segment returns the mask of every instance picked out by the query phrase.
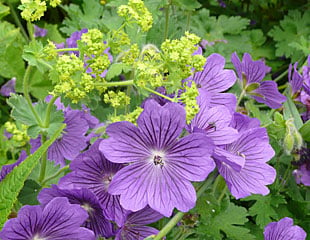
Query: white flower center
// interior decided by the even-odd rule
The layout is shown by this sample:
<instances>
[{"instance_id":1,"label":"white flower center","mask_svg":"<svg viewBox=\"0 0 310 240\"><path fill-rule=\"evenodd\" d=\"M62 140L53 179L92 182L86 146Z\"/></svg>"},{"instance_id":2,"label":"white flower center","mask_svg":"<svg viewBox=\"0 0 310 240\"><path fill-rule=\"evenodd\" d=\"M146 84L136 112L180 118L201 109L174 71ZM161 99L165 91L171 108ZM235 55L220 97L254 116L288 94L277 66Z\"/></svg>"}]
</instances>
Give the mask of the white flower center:
<instances>
[{"instance_id":1,"label":"white flower center","mask_svg":"<svg viewBox=\"0 0 310 240\"><path fill-rule=\"evenodd\" d=\"M165 153L160 151L152 151L152 154L150 160L155 166L160 166L162 168L164 166L165 162Z\"/></svg>"},{"instance_id":2,"label":"white flower center","mask_svg":"<svg viewBox=\"0 0 310 240\"><path fill-rule=\"evenodd\" d=\"M39 234L35 234L32 239L33 240L45 240L45 238L40 237Z\"/></svg>"}]
</instances>

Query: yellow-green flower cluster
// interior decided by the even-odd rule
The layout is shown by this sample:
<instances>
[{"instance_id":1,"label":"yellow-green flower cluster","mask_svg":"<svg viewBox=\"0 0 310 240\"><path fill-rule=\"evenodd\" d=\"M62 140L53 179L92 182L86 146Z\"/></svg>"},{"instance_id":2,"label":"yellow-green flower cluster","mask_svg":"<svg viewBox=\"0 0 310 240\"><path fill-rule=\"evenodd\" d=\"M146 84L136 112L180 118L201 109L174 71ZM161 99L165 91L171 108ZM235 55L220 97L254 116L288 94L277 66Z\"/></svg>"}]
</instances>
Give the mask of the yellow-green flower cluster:
<instances>
[{"instance_id":1,"label":"yellow-green flower cluster","mask_svg":"<svg viewBox=\"0 0 310 240\"><path fill-rule=\"evenodd\" d=\"M81 42L85 44L84 52L87 56L91 57L94 56L98 56L102 55L104 51L107 47L108 46L104 44L104 38L103 34L100 30L96 29L91 29L86 33L84 33L81 37Z\"/></svg>"},{"instance_id":2,"label":"yellow-green flower cluster","mask_svg":"<svg viewBox=\"0 0 310 240\"><path fill-rule=\"evenodd\" d=\"M201 39L194 34L190 34L189 32L186 32L184 37L183 35L180 40L176 39L177 40L171 40L167 39L162 43L161 48L165 59L168 65L168 68L178 69L179 73L181 79L173 80L178 81L186 78L193 74L193 67L197 71L202 71L205 63L205 58L201 55L192 55L197 49L197 45Z\"/></svg>"},{"instance_id":3,"label":"yellow-green flower cluster","mask_svg":"<svg viewBox=\"0 0 310 240\"><path fill-rule=\"evenodd\" d=\"M34 21L39 20L43 15L44 17L44 12L46 11L47 7L46 8L46 3L45 1L37 0L21 0L21 4L18 8L23 11L21 13L22 18L26 20L27 21Z\"/></svg>"},{"instance_id":4,"label":"yellow-green flower cluster","mask_svg":"<svg viewBox=\"0 0 310 240\"><path fill-rule=\"evenodd\" d=\"M153 88L158 87L163 85L163 80L164 72L163 65L164 65L159 51L158 50L157 51L155 46L151 45L146 45L148 46L145 46L138 61L136 62L135 67L136 72L135 83L137 86L142 87L149 85Z\"/></svg>"},{"instance_id":5,"label":"yellow-green flower cluster","mask_svg":"<svg viewBox=\"0 0 310 240\"><path fill-rule=\"evenodd\" d=\"M128 50L122 54L121 59L122 62L127 64L131 66L133 66L136 62L140 54L140 52L139 48L137 44L132 44L129 50Z\"/></svg>"},{"instance_id":6,"label":"yellow-green flower cluster","mask_svg":"<svg viewBox=\"0 0 310 240\"><path fill-rule=\"evenodd\" d=\"M103 55L97 57L89 60L90 61L86 61L89 63L89 67L92 69L92 73L96 75L97 78L104 70L105 70L109 67L110 63L110 62L109 58L107 54L103 54Z\"/></svg>"},{"instance_id":7,"label":"yellow-green flower cluster","mask_svg":"<svg viewBox=\"0 0 310 240\"><path fill-rule=\"evenodd\" d=\"M199 111L199 106L196 99L198 97L199 93L198 89L195 83L196 82L191 82L191 86L190 87L186 85L184 90L185 90L181 95L180 97L181 101L185 104L186 118L187 123L191 123L190 122L195 116Z\"/></svg>"},{"instance_id":8,"label":"yellow-green flower cluster","mask_svg":"<svg viewBox=\"0 0 310 240\"><path fill-rule=\"evenodd\" d=\"M54 59L58 56L57 53L56 49L57 49L55 45L52 41L48 40L48 44L44 47L43 51L45 59L49 60L53 60Z\"/></svg>"},{"instance_id":9,"label":"yellow-green flower cluster","mask_svg":"<svg viewBox=\"0 0 310 240\"><path fill-rule=\"evenodd\" d=\"M12 136L10 140L12 140L14 145L20 147L26 145L30 138L27 134L27 132L28 126L21 124L19 128L17 127L15 123L10 122L6 122L4 125L5 128L8 133L12 134Z\"/></svg>"},{"instance_id":10,"label":"yellow-green flower cluster","mask_svg":"<svg viewBox=\"0 0 310 240\"><path fill-rule=\"evenodd\" d=\"M116 93L117 92L112 91L108 91L105 95L104 93L104 102L111 105L114 108L119 108L121 106L125 106L130 104L130 97L128 97L125 93L120 91Z\"/></svg>"},{"instance_id":11,"label":"yellow-green flower cluster","mask_svg":"<svg viewBox=\"0 0 310 240\"><path fill-rule=\"evenodd\" d=\"M138 106L136 109L128 114L113 116L110 117L110 121L113 123L114 122L124 121L128 121L134 124L136 124L137 119L142 112L143 110L142 108Z\"/></svg>"},{"instance_id":12,"label":"yellow-green flower cluster","mask_svg":"<svg viewBox=\"0 0 310 240\"><path fill-rule=\"evenodd\" d=\"M50 6L55 7L56 7L61 4L61 0L50 0L49 2Z\"/></svg>"},{"instance_id":13,"label":"yellow-green flower cluster","mask_svg":"<svg viewBox=\"0 0 310 240\"><path fill-rule=\"evenodd\" d=\"M119 54L122 50L122 48L120 47L128 45L131 43L129 36L122 30L113 30L111 33L111 38L108 43L109 47L113 54Z\"/></svg>"},{"instance_id":14,"label":"yellow-green flower cluster","mask_svg":"<svg viewBox=\"0 0 310 240\"><path fill-rule=\"evenodd\" d=\"M144 4L145 3L141 0L129 0L127 5L121 5L118 9L118 15L125 18L127 22L135 21L141 28L144 32L148 31L152 26L153 22L153 17Z\"/></svg>"},{"instance_id":15,"label":"yellow-green flower cluster","mask_svg":"<svg viewBox=\"0 0 310 240\"><path fill-rule=\"evenodd\" d=\"M54 95L59 95L64 94L64 96L70 98L74 104L86 97L87 93L88 93L95 88L94 79L89 74L85 73L83 61L73 54L69 56L67 55L63 55L59 57L56 64L55 69L58 75L58 80L56 84L52 93Z\"/></svg>"}]
</instances>

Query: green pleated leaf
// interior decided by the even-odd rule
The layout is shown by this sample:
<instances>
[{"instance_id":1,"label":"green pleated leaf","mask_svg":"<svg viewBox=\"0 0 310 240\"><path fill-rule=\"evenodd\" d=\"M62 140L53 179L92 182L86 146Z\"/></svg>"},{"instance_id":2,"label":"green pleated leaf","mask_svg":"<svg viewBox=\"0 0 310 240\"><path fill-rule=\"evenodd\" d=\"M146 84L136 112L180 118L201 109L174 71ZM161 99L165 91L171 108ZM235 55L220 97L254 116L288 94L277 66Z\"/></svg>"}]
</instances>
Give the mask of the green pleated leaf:
<instances>
[{"instance_id":1,"label":"green pleated leaf","mask_svg":"<svg viewBox=\"0 0 310 240\"><path fill-rule=\"evenodd\" d=\"M61 133L65 125L63 124L48 141L47 141L33 154L29 156L19 165L12 170L0 183L0 230L6 221L8 216L10 213L13 206L16 201L19 194L24 185L24 183L30 174L33 169L38 163L40 158L43 154L48 148L57 138Z\"/></svg>"}]
</instances>

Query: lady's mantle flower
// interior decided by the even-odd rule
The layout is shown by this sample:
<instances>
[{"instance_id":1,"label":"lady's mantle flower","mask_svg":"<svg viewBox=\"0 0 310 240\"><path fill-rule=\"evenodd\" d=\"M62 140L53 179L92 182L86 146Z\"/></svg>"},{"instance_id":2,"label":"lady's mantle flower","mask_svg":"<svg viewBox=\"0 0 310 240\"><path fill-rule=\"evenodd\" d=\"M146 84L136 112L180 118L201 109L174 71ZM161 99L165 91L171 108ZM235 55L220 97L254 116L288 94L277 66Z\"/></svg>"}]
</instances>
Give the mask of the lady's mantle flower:
<instances>
[{"instance_id":1,"label":"lady's mantle flower","mask_svg":"<svg viewBox=\"0 0 310 240\"><path fill-rule=\"evenodd\" d=\"M242 82L243 86L242 86L245 91L253 98L258 102L265 104L271 108L275 109L281 107L283 102L286 101L286 97L279 92L277 86L276 82L272 81L262 81L266 74L271 69L262 61L253 61L249 53L245 53L241 62L239 58L236 53L232 53L231 60L236 69L239 78Z\"/></svg>"},{"instance_id":2,"label":"lady's mantle flower","mask_svg":"<svg viewBox=\"0 0 310 240\"><path fill-rule=\"evenodd\" d=\"M267 240L305 240L307 235L306 233L301 227L293 225L293 219L286 217L279 220L281 221L276 222L272 222L268 224L265 228L264 233L264 239Z\"/></svg>"},{"instance_id":3,"label":"lady's mantle flower","mask_svg":"<svg viewBox=\"0 0 310 240\"><path fill-rule=\"evenodd\" d=\"M156 222L163 217L162 215L147 206L147 207L137 212L132 212L132 214L129 210L126 214L126 220L122 226L120 228L116 236L115 240L142 240L151 235L156 235L159 231L156 229L151 227L145 226L144 225L150 224L154 222Z\"/></svg>"},{"instance_id":4,"label":"lady's mantle flower","mask_svg":"<svg viewBox=\"0 0 310 240\"><path fill-rule=\"evenodd\" d=\"M49 239L58 240L95 240L95 236L91 230L81 227L81 224L86 220L88 216L85 210L78 205L73 204L69 204L68 199L63 197L59 198L55 198L48 203L43 209L41 206L25 206L21 208L17 216L19 217L8 220L0 233L0 239L11 240L26 240L24 239L41 240Z\"/></svg>"},{"instance_id":5,"label":"lady's mantle flower","mask_svg":"<svg viewBox=\"0 0 310 240\"><path fill-rule=\"evenodd\" d=\"M120 122L114 123L108 126L106 131L110 138L103 140L100 144L99 149L110 161L118 163L131 163L116 173L108 189L109 193L116 195L120 194L120 203L126 209L133 211L137 211L143 209L146 205L166 216L170 216L174 207L185 212L194 207L196 199L196 192L190 181L203 181L214 168L215 164L211 158L214 146L211 140L203 134L199 133L194 133L180 139L177 139L186 125L185 120L185 112L182 106L176 103L168 103L161 107L155 100L150 100L145 103L144 110L139 117L137 121L138 127L128 122Z\"/></svg>"},{"instance_id":6,"label":"lady's mantle flower","mask_svg":"<svg viewBox=\"0 0 310 240\"><path fill-rule=\"evenodd\" d=\"M105 217L116 222L121 227L125 220L125 210L121 206L119 200L119 196L112 195L108 193L108 188L116 172L120 170L123 166L123 164L119 164L108 161L105 157L99 150L99 145L101 140L97 140L89 149L78 156L75 160L71 162L70 167L72 172L63 177L60 181L59 186L63 188L87 188L91 190L97 197L101 205L104 212Z\"/></svg>"},{"instance_id":7,"label":"lady's mantle flower","mask_svg":"<svg viewBox=\"0 0 310 240\"><path fill-rule=\"evenodd\" d=\"M71 204L78 204L87 211L88 217L82 226L87 228L91 230L95 233L96 237L102 236L108 238L114 235L113 232L113 227L111 223L105 218L103 214L103 210L98 201L97 197L89 190L85 188L79 189L61 189L56 185L54 185L50 188L46 188L41 191L38 196L38 199L42 205L46 205L53 199L57 197L66 197Z\"/></svg>"}]
</instances>

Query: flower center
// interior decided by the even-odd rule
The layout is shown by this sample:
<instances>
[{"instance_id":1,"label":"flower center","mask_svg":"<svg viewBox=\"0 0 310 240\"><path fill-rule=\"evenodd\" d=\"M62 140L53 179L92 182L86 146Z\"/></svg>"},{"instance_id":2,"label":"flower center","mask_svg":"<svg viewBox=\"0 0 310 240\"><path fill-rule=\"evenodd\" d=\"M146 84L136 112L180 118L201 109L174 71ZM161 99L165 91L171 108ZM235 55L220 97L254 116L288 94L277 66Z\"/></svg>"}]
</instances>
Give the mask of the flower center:
<instances>
[{"instance_id":1,"label":"flower center","mask_svg":"<svg viewBox=\"0 0 310 240\"><path fill-rule=\"evenodd\" d=\"M163 167L165 162L164 153L156 151L154 151L152 155L151 160L153 162L155 166L160 165L158 166Z\"/></svg>"},{"instance_id":2,"label":"flower center","mask_svg":"<svg viewBox=\"0 0 310 240\"><path fill-rule=\"evenodd\" d=\"M205 129L205 131L207 131L211 130L216 131L216 123L215 122L212 122L208 123L208 125Z\"/></svg>"},{"instance_id":3,"label":"flower center","mask_svg":"<svg viewBox=\"0 0 310 240\"><path fill-rule=\"evenodd\" d=\"M32 239L33 240L45 240L45 238L40 237L39 234L35 234Z\"/></svg>"},{"instance_id":4,"label":"flower center","mask_svg":"<svg viewBox=\"0 0 310 240\"><path fill-rule=\"evenodd\" d=\"M106 190L108 189L110 183L111 183L113 176L112 174L108 174L104 175L104 176L102 180L102 184L103 183Z\"/></svg>"}]
</instances>

